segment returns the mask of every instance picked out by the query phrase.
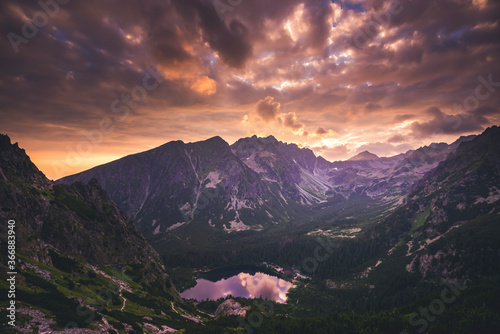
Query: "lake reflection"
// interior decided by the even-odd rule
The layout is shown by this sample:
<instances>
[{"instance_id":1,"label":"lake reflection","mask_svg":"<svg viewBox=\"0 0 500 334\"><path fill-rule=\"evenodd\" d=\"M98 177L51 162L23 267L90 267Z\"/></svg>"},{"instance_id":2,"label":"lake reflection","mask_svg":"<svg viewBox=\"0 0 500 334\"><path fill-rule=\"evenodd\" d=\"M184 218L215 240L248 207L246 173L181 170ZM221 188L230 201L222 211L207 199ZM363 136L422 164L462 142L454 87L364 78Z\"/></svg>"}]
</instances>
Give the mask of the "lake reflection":
<instances>
[{"instance_id":1,"label":"lake reflection","mask_svg":"<svg viewBox=\"0 0 500 334\"><path fill-rule=\"evenodd\" d=\"M256 298L260 297L281 303L285 303L287 299L286 294L293 284L277 277L272 276L258 272L254 274L243 273L214 282L201 278L196 280L198 285L180 294L182 298L195 299L200 301L207 299L215 300L230 295L237 297L252 298Z\"/></svg>"}]
</instances>

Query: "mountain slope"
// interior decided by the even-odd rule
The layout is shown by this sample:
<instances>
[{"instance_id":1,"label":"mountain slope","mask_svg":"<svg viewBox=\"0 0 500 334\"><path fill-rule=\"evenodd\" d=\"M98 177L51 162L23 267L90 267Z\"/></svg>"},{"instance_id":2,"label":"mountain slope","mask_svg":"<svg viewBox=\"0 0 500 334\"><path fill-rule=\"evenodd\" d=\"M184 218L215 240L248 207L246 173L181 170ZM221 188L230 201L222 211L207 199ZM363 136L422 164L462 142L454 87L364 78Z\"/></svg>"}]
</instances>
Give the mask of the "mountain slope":
<instances>
[{"instance_id":1,"label":"mountain slope","mask_svg":"<svg viewBox=\"0 0 500 334\"><path fill-rule=\"evenodd\" d=\"M406 265L403 270L421 275L424 280L440 279L459 280L463 282L475 282L500 276L500 264L499 260L500 250L500 180L500 128L493 126L472 140L462 142L457 149L413 186L404 206L375 227L372 233L382 242L394 246L385 257L390 262L394 262L398 258Z\"/></svg>"},{"instance_id":2,"label":"mountain slope","mask_svg":"<svg viewBox=\"0 0 500 334\"><path fill-rule=\"evenodd\" d=\"M143 263L159 269L147 268L151 275L161 276L165 272L159 272L161 266L156 253L137 232L133 224L119 210L94 179L86 185L79 183L68 186L53 184L40 172L25 153L15 145L11 145L8 137L2 135L0 146L1 154L0 167L3 173L4 179L0 181L0 198L1 208L0 217L5 220L12 219L19 222L19 238L31 241L21 243L18 247L27 255L40 261L50 263L48 255L49 247L41 248L40 245L47 244L62 255L82 256L91 264L119 267L128 264Z\"/></svg>"},{"instance_id":3,"label":"mountain slope","mask_svg":"<svg viewBox=\"0 0 500 334\"><path fill-rule=\"evenodd\" d=\"M14 220L16 241L16 300L18 311L17 330L38 327L52 330L78 327L98 331L111 331L130 327L138 331L147 328L143 316L148 315L157 327L168 324L180 328L189 321L176 312L169 310L171 301L177 304L180 300L158 255L139 233L133 223L123 214L93 179L86 186L79 182L69 186L54 184L41 173L17 144L12 145L8 136L0 135L0 221ZM7 223L0 226L2 238L1 271L7 272L6 243ZM2 295L7 296L8 284L3 278L0 287ZM2 301L0 309L2 317L6 317L5 310L6 301ZM166 309L164 315L159 315L160 309ZM159 304L168 304L168 309Z\"/></svg>"},{"instance_id":4,"label":"mountain slope","mask_svg":"<svg viewBox=\"0 0 500 334\"><path fill-rule=\"evenodd\" d=\"M308 287L303 285L291 297L295 306L299 300L319 312L337 297L340 306L371 310L370 303L377 303L379 309L393 308L397 302L410 302L443 280L473 283L499 278L500 235L498 227L500 170L499 129L494 126L475 138L462 138L452 145L436 144L390 158L355 161L329 162L299 147L282 143L273 138L245 138L231 146L218 137L197 143L171 142L150 151L128 157L61 180L70 185L54 184L40 173L22 150L2 136L0 168L0 218L19 220L19 231L26 243L21 246L22 283L20 300L23 306L36 306L47 315L54 315L58 321L53 327L59 329L67 319L79 319L76 325L103 330L107 321L117 330L132 326L135 331L147 329L146 320L157 327L188 328L188 306L179 303L157 256L98 185L102 184L111 197L116 197L158 249L172 247L172 243L159 243L161 238L178 239L192 246L192 254L180 248L169 254L181 263L184 258L195 257L200 268L211 264L210 260L235 257L252 263L273 257L275 262L294 265L304 260L304 254L315 254L318 236L341 242L335 252L320 262ZM89 300L85 293L107 287L111 294L110 300L89 324L74 312L79 302L92 307L99 296L93 291ZM399 200L399 208L386 204L390 209L369 219L373 226L360 219L363 210L384 202L392 191L393 201ZM312 219L295 229L277 229L308 213ZM215 231L227 236L238 230L249 239L218 239ZM197 247L203 239L214 244L208 251ZM350 292L329 291L351 284L356 287ZM6 292L6 283L0 283L0 292ZM43 291L43 302L34 292ZM316 234L307 233L314 226ZM256 233L261 227L269 230ZM340 196L344 201L333 201Z\"/></svg>"},{"instance_id":5,"label":"mountain slope","mask_svg":"<svg viewBox=\"0 0 500 334\"><path fill-rule=\"evenodd\" d=\"M311 204L320 202L327 198L327 193L331 190L326 173L330 163L325 160L321 157L316 157L312 151L308 149L302 149L294 144L288 144L280 142L272 136L265 138L254 137L240 139L231 146L232 151L250 168L260 175L261 175L264 181L274 183L278 185L283 195L287 200L302 204Z\"/></svg>"}]
</instances>

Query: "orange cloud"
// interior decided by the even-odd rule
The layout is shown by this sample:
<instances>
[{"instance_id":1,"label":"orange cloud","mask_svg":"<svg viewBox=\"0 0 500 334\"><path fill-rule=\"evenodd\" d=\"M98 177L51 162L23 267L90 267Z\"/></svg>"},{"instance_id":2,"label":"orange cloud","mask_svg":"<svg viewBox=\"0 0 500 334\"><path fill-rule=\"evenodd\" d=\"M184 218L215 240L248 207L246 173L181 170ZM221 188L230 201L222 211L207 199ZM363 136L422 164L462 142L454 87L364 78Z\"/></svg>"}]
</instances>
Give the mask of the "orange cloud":
<instances>
[{"instance_id":1,"label":"orange cloud","mask_svg":"<svg viewBox=\"0 0 500 334\"><path fill-rule=\"evenodd\" d=\"M199 78L189 87L193 90L203 95L212 95L216 93L217 89L217 85L216 81L206 76L203 76Z\"/></svg>"}]
</instances>

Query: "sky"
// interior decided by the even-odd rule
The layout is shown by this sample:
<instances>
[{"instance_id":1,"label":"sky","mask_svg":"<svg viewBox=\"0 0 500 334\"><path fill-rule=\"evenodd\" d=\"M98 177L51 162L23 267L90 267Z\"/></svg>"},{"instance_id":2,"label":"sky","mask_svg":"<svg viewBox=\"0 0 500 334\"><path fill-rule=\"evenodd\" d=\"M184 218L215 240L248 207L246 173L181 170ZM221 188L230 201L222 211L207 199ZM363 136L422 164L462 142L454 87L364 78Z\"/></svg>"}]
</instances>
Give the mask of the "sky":
<instances>
[{"instance_id":1,"label":"sky","mask_svg":"<svg viewBox=\"0 0 500 334\"><path fill-rule=\"evenodd\" d=\"M500 124L500 2L489 0L395 0L391 1L255 0L43 0L39 1L1 0L0 8L0 133L7 134L25 150L36 165L52 180L125 156L153 148L172 140L199 141L218 135L231 144L241 137L273 135L279 140L307 147L328 160L344 160L364 150L383 156L390 156L434 142L452 142L462 135L477 134L489 126Z\"/></svg>"}]
</instances>

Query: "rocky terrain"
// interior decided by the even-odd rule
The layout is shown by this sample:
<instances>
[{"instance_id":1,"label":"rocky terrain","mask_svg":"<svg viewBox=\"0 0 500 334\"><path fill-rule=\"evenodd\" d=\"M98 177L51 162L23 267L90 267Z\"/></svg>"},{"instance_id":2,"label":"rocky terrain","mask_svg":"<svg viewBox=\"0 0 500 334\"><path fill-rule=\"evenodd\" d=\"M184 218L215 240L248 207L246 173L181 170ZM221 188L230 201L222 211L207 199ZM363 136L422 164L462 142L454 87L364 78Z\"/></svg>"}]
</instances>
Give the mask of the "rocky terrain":
<instances>
[{"instance_id":1,"label":"rocky terrain","mask_svg":"<svg viewBox=\"0 0 500 334\"><path fill-rule=\"evenodd\" d=\"M460 138L455 144L435 144L389 158L380 158L368 152L362 153L347 161L331 162L316 156L311 150L278 141L274 137L260 138L254 136L238 140L231 146L219 137L196 143L171 142L149 151L125 157L121 159L57 181L58 184L88 183L94 178L124 212L133 218L141 231L150 240L178 229L217 231L223 233L246 231L259 231L314 216L314 205L331 202L346 201L352 196L366 196L383 204L400 205L411 185L457 148L460 142L470 140L473 136Z\"/></svg>"}]
</instances>

